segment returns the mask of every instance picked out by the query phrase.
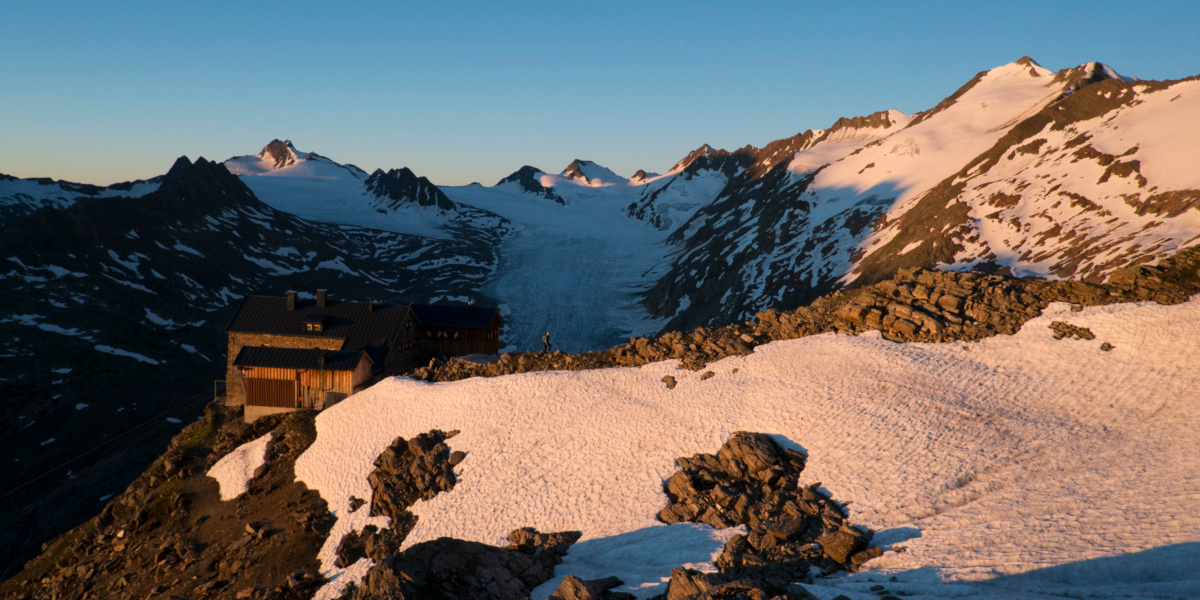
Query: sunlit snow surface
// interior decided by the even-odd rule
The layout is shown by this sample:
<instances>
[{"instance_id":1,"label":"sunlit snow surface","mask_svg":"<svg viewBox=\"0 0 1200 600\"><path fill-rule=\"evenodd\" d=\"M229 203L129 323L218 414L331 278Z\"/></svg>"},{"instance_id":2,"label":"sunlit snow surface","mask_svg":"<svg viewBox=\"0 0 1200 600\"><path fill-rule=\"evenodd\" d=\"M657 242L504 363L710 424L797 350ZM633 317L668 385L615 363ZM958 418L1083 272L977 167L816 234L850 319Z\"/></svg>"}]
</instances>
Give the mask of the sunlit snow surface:
<instances>
[{"instance_id":1,"label":"sunlit snow surface","mask_svg":"<svg viewBox=\"0 0 1200 600\"><path fill-rule=\"evenodd\" d=\"M296 462L297 477L321 493L338 519L319 557L332 582L318 597L329 598L370 568L367 558L345 570L333 568L334 550L345 532L387 520L347 510L350 495L369 499L372 462L396 436L410 437L433 428L462 430L448 444L467 453L455 489L412 507L420 519L407 544L446 536L499 544L511 529L528 525L546 531L577 529L585 533L556 574L616 575L640 598L662 593L670 564L709 562L727 533L689 525L662 526L653 515L667 504L660 485L673 471L675 457L714 451L736 430L764 431L806 448L811 456L803 480L823 483L839 501L850 501L851 519L874 529L879 546L906 545L907 552L885 554L858 575L823 579L812 589L825 599L841 593L867 599L869 586L895 576L888 589L918 597L1179 597L1200 593L1200 438L1194 434L1200 418L1200 298L1182 305L1127 304L1073 311L1057 303L1013 336L999 336L975 343L895 344L873 335L856 337L828 334L761 346L750 356L729 358L709 366L717 375L706 380L671 361L638 368L536 373L437 384L388 379L317 416L317 440ZM1053 319L1092 329L1095 341L1054 340L1048 325ZM669 372L680 382L671 391L660 380ZM543 599L556 586L557 578L534 594Z\"/></svg>"}]
</instances>

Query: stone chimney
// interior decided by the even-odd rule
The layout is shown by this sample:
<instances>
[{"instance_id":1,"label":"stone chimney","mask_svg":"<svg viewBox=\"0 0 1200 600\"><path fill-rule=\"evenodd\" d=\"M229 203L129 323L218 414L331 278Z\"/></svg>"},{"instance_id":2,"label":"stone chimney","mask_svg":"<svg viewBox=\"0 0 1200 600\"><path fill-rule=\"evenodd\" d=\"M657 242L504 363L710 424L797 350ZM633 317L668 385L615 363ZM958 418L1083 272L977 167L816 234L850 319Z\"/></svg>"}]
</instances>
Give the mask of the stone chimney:
<instances>
[{"instance_id":1,"label":"stone chimney","mask_svg":"<svg viewBox=\"0 0 1200 600\"><path fill-rule=\"evenodd\" d=\"M297 292L289 291L286 297L286 311L292 311L296 310L297 298Z\"/></svg>"},{"instance_id":2,"label":"stone chimney","mask_svg":"<svg viewBox=\"0 0 1200 600\"><path fill-rule=\"evenodd\" d=\"M323 289L318 289L316 293L316 304L317 308L326 308L327 304L327 290Z\"/></svg>"},{"instance_id":3,"label":"stone chimney","mask_svg":"<svg viewBox=\"0 0 1200 600\"><path fill-rule=\"evenodd\" d=\"M373 298L369 297L366 300L366 304L367 312L373 312Z\"/></svg>"}]
</instances>

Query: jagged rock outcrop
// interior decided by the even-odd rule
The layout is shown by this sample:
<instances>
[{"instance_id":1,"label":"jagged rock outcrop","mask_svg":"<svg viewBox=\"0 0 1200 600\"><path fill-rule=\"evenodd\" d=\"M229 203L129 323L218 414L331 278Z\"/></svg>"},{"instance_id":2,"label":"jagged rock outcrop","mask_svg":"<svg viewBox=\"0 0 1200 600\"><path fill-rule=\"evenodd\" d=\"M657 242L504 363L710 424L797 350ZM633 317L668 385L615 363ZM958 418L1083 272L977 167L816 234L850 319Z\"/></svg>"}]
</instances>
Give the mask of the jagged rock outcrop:
<instances>
[{"instance_id":1,"label":"jagged rock outcrop","mask_svg":"<svg viewBox=\"0 0 1200 600\"><path fill-rule=\"evenodd\" d=\"M371 516L388 516L395 519L419 499L430 500L439 493L453 489L456 479L452 467L462 461L463 454L459 453L452 454L445 441L458 433L433 430L406 440L399 436L375 461L376 469L367 477L374 491L370 506Z\"/></svg>"},{"instance_id":2,"label":"jagged rock outcrop","mask_svg":"<svg viewBox=\"0 0 1200 600\"><path fill-rule=\"evenodd\" d=\"M760 433L735 432L716 454L700 454L676 459L680 469L663 485L670 504L657 515L665 523L700 522L721 529L745 524L749 533L732 537L715 563L720 573L695 575L686 571L674 570L667 598L712 598L714 590L733 591L723 586L732 586L744 594L752 588L769 597L788 592L790 583L808 580L813 567L827 574L842 570L852 570L883 552L880 548L869 548L870 530L850 526L844 508L820 491L820 484L801 485L799 479L808 456L803 451L781 448L771 437Z\"/></svg>"},{"instance_id":3,"label":"jagged rock outcrop","mask_svg":"<svg viewBox=\"0 0 1200 600\"><path fill-rule=\"evenodd\" d=\"M737 579L731 580L719 573L708 573L681 567L672 570L664 600L713 600L729 598L736 598L740 600L817 600L814 596L797 584L785 584L782 588L773 585L769 591L758 582L747 579Z\"/></svg>"},{"instance_id":4,"label":"jagged rock outcrop","mask_svg":"<svg viewBox=\"0 0 1200 600\"><path fill-rule=\"evenodd\" d=\"M1090 329L1073 325L1062 321L1054 321L1048 326L1054 333L1055 339L1063 339L1064 337L1070 339L1091 340L1095 339L1095 335Z\"/></svg>"},{"instance_id":5,"label":"jagged rock outcrop","mask_svg":"<svg viewBox=\"0 0 1200 600\"><path fill-rule=\"evenodd\" d=\"M457 205L452 201L435 185L423 176L418 176L406 167L399 169L392 169L386 172L378 168L363 182L367 192L375 195L378 199L375 208L381 212L398 209L410 204L415 204L422 207L435 207L442 211L454 211Z\"/></svg>"},{"instance_id":6,"label":"jagged rock outcrop","mask_svg":"<svg viewBox=\"0 0 1200 600\"><path fill-rule=\"evenodd\" d=\"M553 600L634 600L634 595L623 592L613 592L612 589L623 584L621 580L615 577L592 580L583 580L572 575L567 575L555 591L548 599Z\"/></svg>"},{"instance_id":7,"label":"jagged rock outcrop","mask_svg":"<svg viewBox=\"0 0 1200 600\"><path fill-rule=\"evenodd\" d=\"M402 553L385 558L369 570L360 585L351 587L342 596L342 600L391 600L397 598L445 599L466 598L485 600L516 600L527 597L534 588L552 578L555 565L560 564L569 546L579 539L581 532L566 532L543 534L529 528L514 530L508 537L510 544L504 548L449 538L443 538L417 544Z\"/></svg>"},{"instance_id":8,"label":"jagged rock outcrop","mask_svg":"<svg viewBox=\"0 0 1200 600\"><path fill-rule=\"evenodd\" d=\"M388 516L391 520L390 527L380 529L373 525L347 533L339 543L335 565L343 569L364 557L369 557L378 563L399 552L401 545L416 524L417 517L407 509L420 499L428 500L440 493L452 490L457 480L452 469L466 457L464 452L451 452L445 441L459 432L434 430L408 439L399 436L375 461L376 468L367 478L374 492L369 506L371 516ZM351 497L348 501L349 507L354 507L360 500Z\"/></svg>"},{"instance_id":9,"label":"jagged rock outcrop","mask_svg":"<svg viewBox=\"0 0 1200 600\"><path fill-rule=\"evenodd\" d=\"M459 432L434 430L408 439L399 436L376 460L376 469L367 477L374 491L370 506L371 516L389 516L392 526L382 529L372 526L346 534L339 543L335 565L343 568L367 556L376 562L359 585L347 588L342 597L347 600L406 598L485 598L511 600L526 597L532 589L552 577L554 566L560 563L568 548L582 536L580 532L541 533L531 528L516 529L507 536L510 544L502 548L479 543L447 538L419 543L401 553L400 547L415 525L418 518L408 510L414 503L452 490L456 480L452 468L467 458L465 453L451 451L445 441Z\"/></svg>"}]
</instances>

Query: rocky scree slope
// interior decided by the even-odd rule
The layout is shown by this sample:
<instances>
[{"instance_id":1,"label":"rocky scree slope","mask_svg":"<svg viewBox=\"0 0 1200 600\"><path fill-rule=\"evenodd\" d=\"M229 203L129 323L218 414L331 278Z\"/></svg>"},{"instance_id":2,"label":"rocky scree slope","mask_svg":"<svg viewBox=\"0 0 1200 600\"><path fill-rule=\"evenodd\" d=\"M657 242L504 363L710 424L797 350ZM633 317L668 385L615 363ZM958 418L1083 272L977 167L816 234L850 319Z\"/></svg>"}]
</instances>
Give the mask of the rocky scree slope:
<instances>
[{"instance_id":1,"label":"rocky scree slope","mask_svg":"<svg viewBox=\"0 0 1200 600\"><path fill-rule=\"evenodd\" d=\"M334 520L323 499L294 480L294 461L316 438L311 413L300 412L268 417L247 426L238 410L210 404L203 419L188 426L171 440L170 449L121 493L107 503L99 515L44 545L42 554L25 565L21 571L0 586L0 594L7 598L160 598L183 597L228 598L262 597L268 589L272 598L307 599L323 582L315 556ZM205 474L218 459L244 443L271 432L264 465L256 473L247 493L228 503L221 500L216 482Z\"/></svg>"},{"instance_id":2,"label":"rocky scree slope","mask_svg":"<svg viewBox=\"0 0 1200 600\"><path fill-rule=\"evenodd\" d=\"M138 198L84 198L63 209L43 208L12 221L0 233L0 298L7 310L0 317L0 391L7 400L0 409L0 451L11 458L0 465L0 478L11 484L0 496L0 571L18 566L43 541L96 512L97 498L115 493L158 455L170 436L196 417L224 370L226 346L224 327L241 297L253 293L281 295L288 290L332 289L335 299L412 295L470 295L490 276L497 257L487 238L435 239L355 227L314 223L269 207L220 164L180 158L154 192ZM27 517L49 503L57 509L35 520Z\"/></svg>"}]
</instances>

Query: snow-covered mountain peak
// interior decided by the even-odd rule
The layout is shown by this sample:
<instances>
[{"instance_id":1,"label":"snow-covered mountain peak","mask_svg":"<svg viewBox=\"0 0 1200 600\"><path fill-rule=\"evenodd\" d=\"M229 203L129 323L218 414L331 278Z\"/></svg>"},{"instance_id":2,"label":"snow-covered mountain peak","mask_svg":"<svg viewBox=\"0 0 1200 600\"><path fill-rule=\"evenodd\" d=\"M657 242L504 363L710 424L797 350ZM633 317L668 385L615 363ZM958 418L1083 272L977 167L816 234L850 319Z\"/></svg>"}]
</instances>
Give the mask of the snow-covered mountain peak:
<instances>
[{"instance_id":1,"label":"snow-covered mountain peak","mask_svg":"<svg viewBox=\"0 0 1200 600\"><path fill-rule=\"evenodd\" d=\"M562 171L561 175L566 178L593 187L627 182L627 180L607 168L586 160L576 159Z\"/></svg>"},{"instance_id":2,"label":"snow-covered mountain peak","mask_svg":"<svg viewBox=\"0 0 1200 600\"><path fill-rule=\"evenodd\" d=\"M542 170L526 164L516 171L498 181L496 185L501 185L513 182L519 182L531 179L535 180L545 173Z\"/></svg>"},{"instance_id":3,"label":"snow-covered mountain peak","mask_svg":"<svg viewBox=\"0 0 1200 600\"><path fill-rule=\"evenodd\" d=\"M256 156L265 161L273 164L276 169L281 169L292 165L302 159L290 140L284 140L274 139L263 148Z\"/></svg>"},{"instance_id":4,"label":"snow-covered mountain peak","mask_svg":"<svg viewBox=\"0 0 1200 600\"><path fill-rule=\"evenodd\" d=\"M729 151L722 149L717 149L705 143L689 153L675 164L667 173L677 173L686 169L699 159L703 157L718 158L726 157L732 155ZM756 149L748 146L747 149L752 152Z\"/></svg>"},{"instance_id":5,"label":"snow-covered mountain peak","mask_svg":"<svg viewBox=\"0 0 1200 600\"><path fill-rule=\"evenodd\" d=\"M1024 56L1014 62L999 66L987 71L994 76L1007 76L1040 77L1053 76L1055 72L1043 67L1029 56Z\"/></svg>"},{"instance_id":6,"label":"snow-covered mountain peak","mask_svg":"<svg viewBox=\"0 0 1200 600\"><path fill-rule=\"evenodd\" d=\"M495 187L499 188L506 187L515 187L521 193L527 193L553 200L559 204L565 204L565 200L550 188L543 184L543 179L550 180L549 186L553 186L553 181L557 176L548 175L540 169L529 165L525 165L513 173L497 182Z\"/></svg>"},{"instance_id":7,"label":"snow-covered mountain peak","mask_svg":"<svg viewBox=\"0 0 1200 600\"><path fill-rule=\"evenodd\" d=\"M639 185L660 176L660 173L648 172L642 169L637 170L629 180L631 185Z\"/></svg>"},{"instance_id":8,"label":"snow-covered mountain peak","mask_svg":"<svg viewBox=\"0 0 1200 600\"><path fill-rule=\"evenodd\" d=\"M225 166L232 173L239 176L262 176L332 180L348 179L358 181L365 179L368 174L356 166L349 164L342 164L314 152L299 152L290 140L282 140L275 139L270 142L256 155L235 156L225 161Z\"/></svg>"}]
</instances>

